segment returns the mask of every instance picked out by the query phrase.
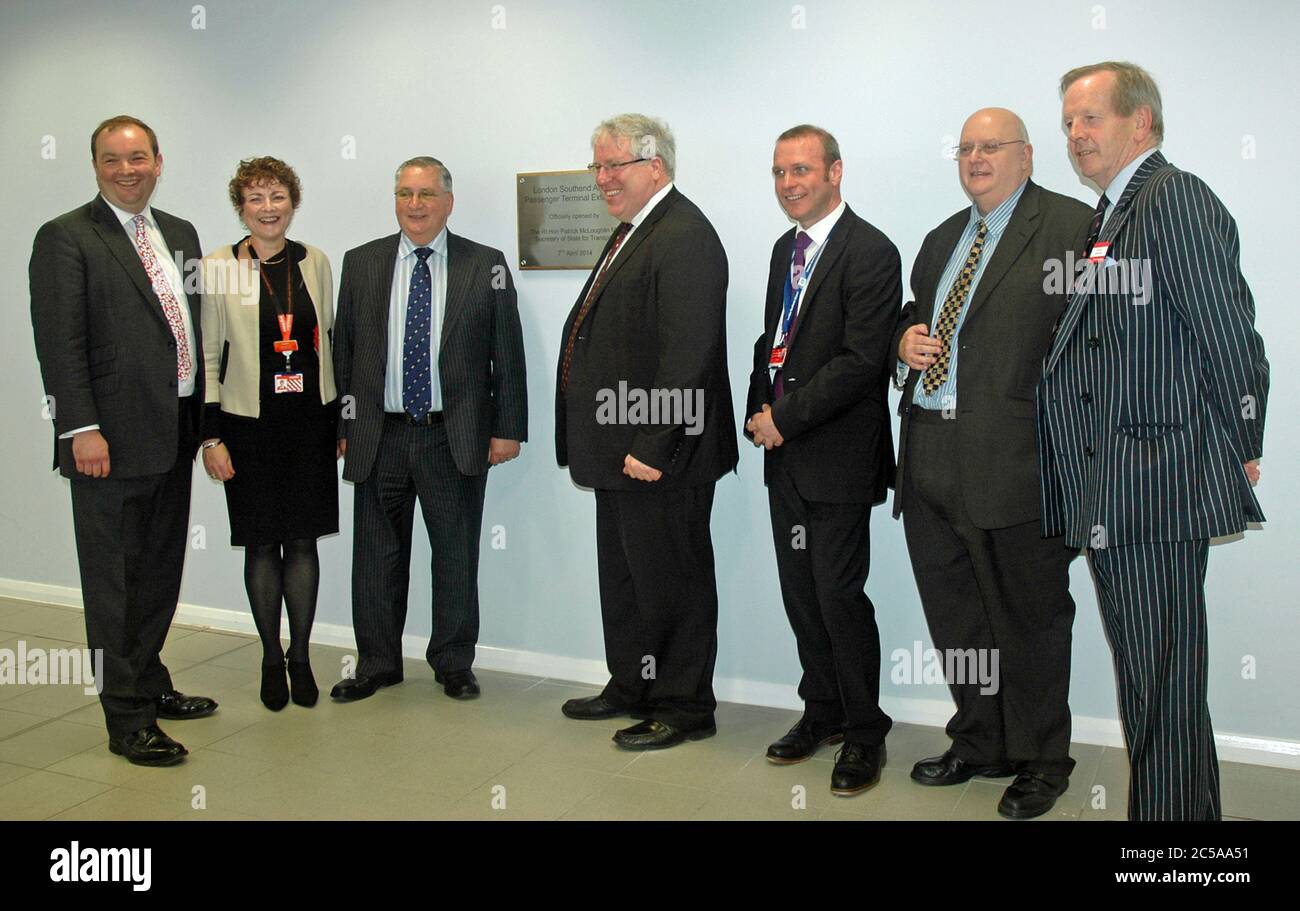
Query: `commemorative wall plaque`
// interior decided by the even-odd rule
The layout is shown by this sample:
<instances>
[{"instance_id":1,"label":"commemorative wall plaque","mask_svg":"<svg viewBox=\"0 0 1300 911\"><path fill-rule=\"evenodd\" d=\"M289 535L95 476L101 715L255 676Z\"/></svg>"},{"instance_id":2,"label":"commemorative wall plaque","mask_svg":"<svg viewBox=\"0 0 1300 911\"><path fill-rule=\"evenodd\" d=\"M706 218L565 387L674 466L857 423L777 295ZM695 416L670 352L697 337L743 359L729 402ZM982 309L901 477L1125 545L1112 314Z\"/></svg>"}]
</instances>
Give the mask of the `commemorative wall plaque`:
<instances>
[{"instance_id":1,"label":"commemorative wall plaque","mask_svg":"<svg viewBox=\"0 0 1300 911\"><path fill-rule=\"evenodd\" d=\"M582 170L517 173L518 266L521 270L560 269L589 270L595 266L600 253L618 221L609 215L592 173Z\"/></svg>"}]
</instances>

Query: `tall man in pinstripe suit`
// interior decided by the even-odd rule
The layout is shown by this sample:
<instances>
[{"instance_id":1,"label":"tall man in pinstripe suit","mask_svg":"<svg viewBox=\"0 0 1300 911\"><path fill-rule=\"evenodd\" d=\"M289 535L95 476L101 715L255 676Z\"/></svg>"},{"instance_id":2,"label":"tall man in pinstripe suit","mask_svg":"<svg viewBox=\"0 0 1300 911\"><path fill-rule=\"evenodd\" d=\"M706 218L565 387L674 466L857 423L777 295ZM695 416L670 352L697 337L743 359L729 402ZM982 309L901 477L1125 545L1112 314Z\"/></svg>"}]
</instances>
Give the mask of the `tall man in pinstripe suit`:
<instances>
[{"instance_id":1,"label":"tall man in pinstripe suit","mask_svg":"<svg viewBox=\"0 0 1300 911\"><path fill-rule=\"evenodd\" d=\"M450 233L445 227L454 203L450 172L439 160L419 156L400 165L396 177L396 216L402 231L350 250L344 257L333 343L336 380L341 398L340 449L346 456L344 479L355 483L352 613L360 657L355 676L337 683L330 696L345 702L360 699L403 679L401 640L406 615L414 506L418 498L432 549L433 627L426 657L448 696L471 699L480 692L471 668L478 634L477 568L483 504L488 467L516 458L526 437L527 415L525 361L514 287L502 252Z\"/></svg>"},{"instance_id":2,"label":"tall man in pinstripe suit","mask_svg":"<svg viewBox=\"0 0 1300 911\"><path fill-rule=\"evenodd\" d=\"M1073 69L1062 77L1063 119L1077 170L1103 191L1083 253L1086 257L1048 355L1038 395L1044 534L1063 535L1069 547L1087 547L1104 621L1115 657L1121 717L1130 757L1129 817L1136 820L1215 819L1221 816L1217 760L1207 702L1208 661L1204 585L1210 537L1236 534L1264 516L1251 488L1258 479L1269 377L1262 339L1254 329L1254 300L1241 272L1236 222L1202 180L1169 164L1158 149L1163 133L1160 95L1150 75L1132 64L1108 62Z\"/></svg>"}]
</instances>

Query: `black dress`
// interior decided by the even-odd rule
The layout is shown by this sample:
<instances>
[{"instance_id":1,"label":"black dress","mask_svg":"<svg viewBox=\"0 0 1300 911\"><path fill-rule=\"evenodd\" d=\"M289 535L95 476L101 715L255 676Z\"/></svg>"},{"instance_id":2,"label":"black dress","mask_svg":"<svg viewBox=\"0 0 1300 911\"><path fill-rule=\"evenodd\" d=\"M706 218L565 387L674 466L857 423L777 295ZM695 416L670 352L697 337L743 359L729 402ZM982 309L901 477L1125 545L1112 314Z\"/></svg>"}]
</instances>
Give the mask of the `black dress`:
<instances>
[{"instance_id":1,"label":"black dress","mask_svg":"<svg viewBox=\"0 0 1300 911\"><path fill-rule=\"evenodd\" d=\"M321 404L319 351L316 344L317 318L298 264L307 256L304 246L287 240L285 252L260 265L265 282L259 280L260 405L257 419L220 412L218 433L229 451L235 475L224 484L233 546L279 543L296 538L314 538L338 532L336 447L337 403ZM292 338L298 341L298 350L292 354L290 373L302 373L303 392L275 393L275 374L286 373L284 355L275 351L272 344L282 338L276 313L285 311L290 275L294 282L292 297Z\"/></svg>"}]
</instances>

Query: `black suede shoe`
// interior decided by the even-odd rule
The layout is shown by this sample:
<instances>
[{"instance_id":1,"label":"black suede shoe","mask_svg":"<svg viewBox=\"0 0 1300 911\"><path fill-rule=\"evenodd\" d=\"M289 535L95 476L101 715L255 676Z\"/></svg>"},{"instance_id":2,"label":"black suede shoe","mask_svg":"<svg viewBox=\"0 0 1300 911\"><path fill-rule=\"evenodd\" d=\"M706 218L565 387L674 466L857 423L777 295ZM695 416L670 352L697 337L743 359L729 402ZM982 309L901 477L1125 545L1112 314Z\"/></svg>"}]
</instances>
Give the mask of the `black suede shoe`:
<instances>
[{"instance_id":1,"label":"black suede shoe","mask_svg":"<svg viewBox=\"0 0 1300 911\"><path fill-rule=\"evenodd\" d=\"M816 722L804 715L788 733L769 746L765 757L774 764L792 764L802 762L812 757L819 747L842 742L843 734L839 725L832 725Z\"/></svg>"},{"instance_id":2,"label":"black suede shoe","mask_svg":"<svg viewBox=\"0 0 1300 911\"><path fill-rule=\"evenodd\" d=\"M464 670L452 671L442 675L435 673L435 680L443 685L446 696L457 699L471 699L480 695L481 690L473 672L469 668Z\"/></svg>"},{"instance_id":3,"label":"black suede shoe","mask_svg":"<svg viewBox=\"0 0 1300 911\"><path fill-rule=\"evenodd\" d=\"M293 702L298 705L306 707L312 707L318 702L319 692L309 661L299 661L288 660L287 666L290 682Z\"/></svg>"},{"instance_id":4,"label":"black suede shoe","mask_svg":"<svg viewBox=\"0 0 1300 911\"><path fill-rule=\"evenodd\" d=\"M628 728L617 731L613 737L613 742L622 749L635 751L669 748L689 740L693 741L707 738L716 734L716 726L711 723L706 726L684 729L653 720L647 720Z\"/></svg>"},{"instance_id":5,"label":"black suede shoe","mask_svg":"<svg viewBox=\"0 0 1300 911\"><path fill-rule=\"evenodd\" d=\"M155 724L118 738L109 738L109 748L112 753L123 756L131 763L144 766L167 766L176 764L182 761L188 752L185 747L168 736Z\"/></svg>"},{"instance_id":6,"label":"black suede shoe","mask_svg":"<svg viewBox=\"0 0 1300 911\"><path fill-rule=\"evenodd\" d=\"M344 678L331 689L330 697L338 701L347 702L360 700L372 696L379 688L395 685L402 682L403 677L400 673L392 672L385 672L369 676L359 674L353 678Z\"/></svg>"},{"instance_id":7,"label":"black suede shoe","mask_svg":"<svg viewBox=\"0 0 1300 911\"><path fill-rule=\"evenodd\" d=\"M1015 772L1008 763L989 765L981 765L962 761L951 749L940 756L923 759L916 763L911 772L911 779L926 786L944 786L963 783L974 777L999 778L1012 776Z\"/></svg>"},{"instance_id":8,"label":"black suede shoe","mask_svg":"<svg viewBox=\"0 0 1300 911\"><path fill-rule=\"evenodd\" d=\"M218 707L218 703L208 697L194 696L187 696L174 689L155 698L156 712L157 717L172 720L185 720L206 717L212 715Z\"/></svg>"},{"instance_id":9,"label":"black suede shoe","mask_svg":"<svg viewBox=\"0 0 1300 911\"><path fill-rule=\"evenodd\" d=\"M287 705L290 695L288 685L285 678L285 661L263 664L260 694L261 700L266 707L273 711L280 711Z\"/></svg>"},{"instance_id":10,"label":"black suede shoe","mask_svg":"<svg viewBox=\"0 0 1300 911\"><path fill-rule=\"evenodd\" d=\"M887 760L884 743L870 746L854 743L845 743L837 754L831 780L831 794L838 796L852 796L871 788L879 782L882 768Z\"/></svg>"},{"instance_id":11,"label":"black suede shoe","mask_svg":"<svg viewBox=\"0 0 1300 911\"><path fill-rule=\"evenodd\" d=\"M1040 816L1052 809L1058 797L1068 789L1069 777L1035 772L1024 772L1019 774L1004 793L997 807L999 814L1009 819L1028 819Z\"/></svg>"}]
</instances>

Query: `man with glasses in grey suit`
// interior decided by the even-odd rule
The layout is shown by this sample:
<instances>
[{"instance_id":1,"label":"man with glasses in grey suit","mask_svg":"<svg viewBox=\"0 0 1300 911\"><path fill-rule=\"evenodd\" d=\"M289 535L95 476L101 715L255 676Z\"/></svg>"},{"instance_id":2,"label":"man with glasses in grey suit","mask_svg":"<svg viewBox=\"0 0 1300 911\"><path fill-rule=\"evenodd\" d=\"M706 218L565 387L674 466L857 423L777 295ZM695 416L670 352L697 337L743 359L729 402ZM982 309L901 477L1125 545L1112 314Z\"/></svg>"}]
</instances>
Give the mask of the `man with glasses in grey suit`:
<instances>
[{"instance_id":1,"label":"man with glasses in grey suit","mask_svg":"<svg viewBox=\"0 0 1300 911\"><path fill-rule=\"evenodd\" d=\"M448 697L473 698L481 691L472 670L479 625L477 578L480 529L488 468L518 457L527 427L525 359L514 287L503 253L448 232L446 225L454 204L450 171L436 158L417 157L404 162L396 173L396 216L402 231L348 251L343 262L334 339L334 363L341 404L339 447L345 456L344 479L355 483L352 597L359 660L355 676L341 680L330 693L338 701L356 701L403 680L401 639L406 617L413 513L418 498L432 549L433 629L426 656Z\"/></svg>"}]
</instances>

